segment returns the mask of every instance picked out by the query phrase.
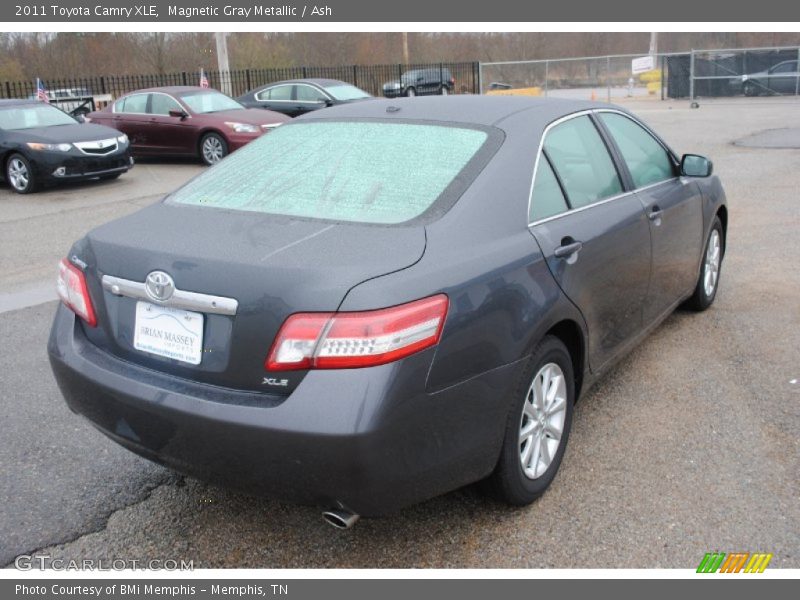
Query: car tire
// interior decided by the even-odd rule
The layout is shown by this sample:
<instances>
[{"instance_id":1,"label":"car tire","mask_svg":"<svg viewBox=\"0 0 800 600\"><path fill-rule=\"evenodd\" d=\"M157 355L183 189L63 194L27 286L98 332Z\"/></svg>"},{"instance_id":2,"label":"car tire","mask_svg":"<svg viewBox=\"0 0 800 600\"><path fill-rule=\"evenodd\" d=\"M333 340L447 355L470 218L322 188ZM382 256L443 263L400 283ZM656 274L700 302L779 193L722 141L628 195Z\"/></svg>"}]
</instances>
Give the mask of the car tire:
<instances>
[{"instance_id":1,"label":"car tire","mask_svg":"<svg viewBox=\"0 0 800 600\"><path fill-rule=\"evenodd\" d=\"M705 245L702 260L702 264L694 292L684 305L688 308L697 311L703 311L710 307L716 297L721 269L722 260L724 256L725 242L724 231L719 217L715 217L712 227Z\"/></svg>"},{"instance_id":2,"label":"car tire","mask_svg":"<svg viewBox=\"0 0 800 600\"><path fill-rule=\"evenodd\" d=\"M743 94L746 96L751 97L759 95L759 91L756 85L752 82L744 82L743 89Z\"/></svg>"},{"instance_id":3,"label":"car tire","mask_svg":"<svg viewBox=\"0 0 800 600\"><path fill-rule=\"evenodd\" d=\"M444 96L449 95L449 90L447 86L443 85L440 88L439 94Z\"/></svg>"},{"instance_id":4,"label":"car tire","mask_svg":"<svg viewBox=\"0 0 800 600\"><path fill-rule=\"evenodd\" d=\"M416 91L414 87L409 87L406 91L405 95L408 97L414 97L417 95Z\"/></svg>"},{"instance_id":5,"label":"car tire","mask_svg":"<svg viewBox=\"0 0 800 600\"><path fill-rule=\"evenodd\" d=\"M201 138L199 146L200 157L204 164L211 166L217 163L225 157L228 153L228 145L224 138L218 133L211 132L206 134Z\"/></svg>"},{"instance_id":6,"label":"car tire","mask_svg":"<svg viewBox=\"0 0 800 600\"><path fill-rule=\"evenodd\" d=\"M6 162L5 169L5 178L12 190L20 194L26 194L35 192L40 187L39 183L36 179L30 163L26 157L19 153L15 153L10 156Z\"/></svg>"},{"instance_id":7,"label":"car tire","mask_svg":"<svg viewBox=\"0 0 800 600\"><path fill-rule=\"evenodd\" d=\"M488 490L497 498L512 505L524 506L531 503L544 493L552 482L560 466L567 444L572 421L575 397L575 380L571 357L563 342L553 336L546 336L536 348L528 360L510 401L511 406L506 425L501 453L495 470L485 483ZM549 408L547 397L551 393L555 394ZM539 394L543 386L547 389L544 394Z\"/></svg>"}]
</instances>

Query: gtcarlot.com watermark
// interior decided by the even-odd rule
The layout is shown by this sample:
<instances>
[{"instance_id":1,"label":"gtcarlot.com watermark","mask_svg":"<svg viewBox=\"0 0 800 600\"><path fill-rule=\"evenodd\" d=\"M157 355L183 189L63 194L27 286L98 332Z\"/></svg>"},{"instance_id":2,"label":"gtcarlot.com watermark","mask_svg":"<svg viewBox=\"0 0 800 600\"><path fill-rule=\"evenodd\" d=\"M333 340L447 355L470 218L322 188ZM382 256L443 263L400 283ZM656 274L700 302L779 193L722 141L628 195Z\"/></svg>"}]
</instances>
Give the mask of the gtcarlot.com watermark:
<instances>
[{"instance_id":1,"label":"gtcarlot.com watermark","mask_svg":"<svg viewBox=\"0 0 800 600\"><path fill-rule=\"evenodd\" d=\"M35 555L19 555L14 562L15 568L22 571L41 570L68 571L108 571L141 570L192 571L194 568L192 560L174 559L157 559L143 560L118 558L84 559L79 560L54 558L49 555L39 554Z\"/></svg>"}]
</instances>

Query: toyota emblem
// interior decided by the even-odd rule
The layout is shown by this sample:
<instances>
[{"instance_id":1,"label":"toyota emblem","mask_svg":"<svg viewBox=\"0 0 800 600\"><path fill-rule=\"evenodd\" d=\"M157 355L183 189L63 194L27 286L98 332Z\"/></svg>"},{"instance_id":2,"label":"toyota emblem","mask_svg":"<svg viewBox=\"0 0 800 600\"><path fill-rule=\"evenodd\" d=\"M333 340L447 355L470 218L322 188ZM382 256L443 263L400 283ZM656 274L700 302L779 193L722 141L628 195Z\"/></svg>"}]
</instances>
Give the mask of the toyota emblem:
<instances>
[{"instance_id":1,"label":"toyota emblem","mask_svg":"<svg viewBox=\"0 0 800 600\"><path fill-rule=\"evenodd\" d=\"M171 298L175 290L174 281L170 275L162 271L153 271L147 275L145 283L145 290L148 296L154 300L161 302L165 302Z\"/></svg>"}]
</instances>

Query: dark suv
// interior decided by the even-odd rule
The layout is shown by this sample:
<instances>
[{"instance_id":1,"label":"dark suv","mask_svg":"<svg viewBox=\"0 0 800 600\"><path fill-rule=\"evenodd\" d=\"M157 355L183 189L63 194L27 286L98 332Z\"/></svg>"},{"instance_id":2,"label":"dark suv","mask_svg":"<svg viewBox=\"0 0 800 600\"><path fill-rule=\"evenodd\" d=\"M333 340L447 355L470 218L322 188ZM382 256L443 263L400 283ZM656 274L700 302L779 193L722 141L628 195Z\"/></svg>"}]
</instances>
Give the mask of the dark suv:
<instances>
[{"instance_id":1,"label":"dark suv","mask_svg":"<svg viewBox=\"0 0 800 600\"><path fill-rule=\"evenodd\" d=\"M410 70L402 74L400 80L389 81L383 85L383 95L388 98L393 98L401 96L444 95L455 92L455 80L448 68L432 67L430 68Z\"/></svg>"}]
</instances>

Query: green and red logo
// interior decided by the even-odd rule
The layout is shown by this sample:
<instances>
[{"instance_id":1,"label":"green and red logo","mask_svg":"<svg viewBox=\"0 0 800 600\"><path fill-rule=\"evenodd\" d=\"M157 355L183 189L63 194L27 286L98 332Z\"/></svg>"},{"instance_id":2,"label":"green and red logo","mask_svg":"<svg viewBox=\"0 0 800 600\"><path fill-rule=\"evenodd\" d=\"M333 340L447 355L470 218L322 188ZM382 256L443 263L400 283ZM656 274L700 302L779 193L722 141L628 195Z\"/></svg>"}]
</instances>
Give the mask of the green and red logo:
<instances>
[{"instance_id":1,"label":"green and red logo","mask_svg":"<svg viewBox=\"0 0 800 600\"><path fill-rule=\"evenodd\" d=\"M770 553L727 553L716 552L714 553L706 553L697 568L696 573L763 573L774 555Z\"/></svg>"}]
</instances>

